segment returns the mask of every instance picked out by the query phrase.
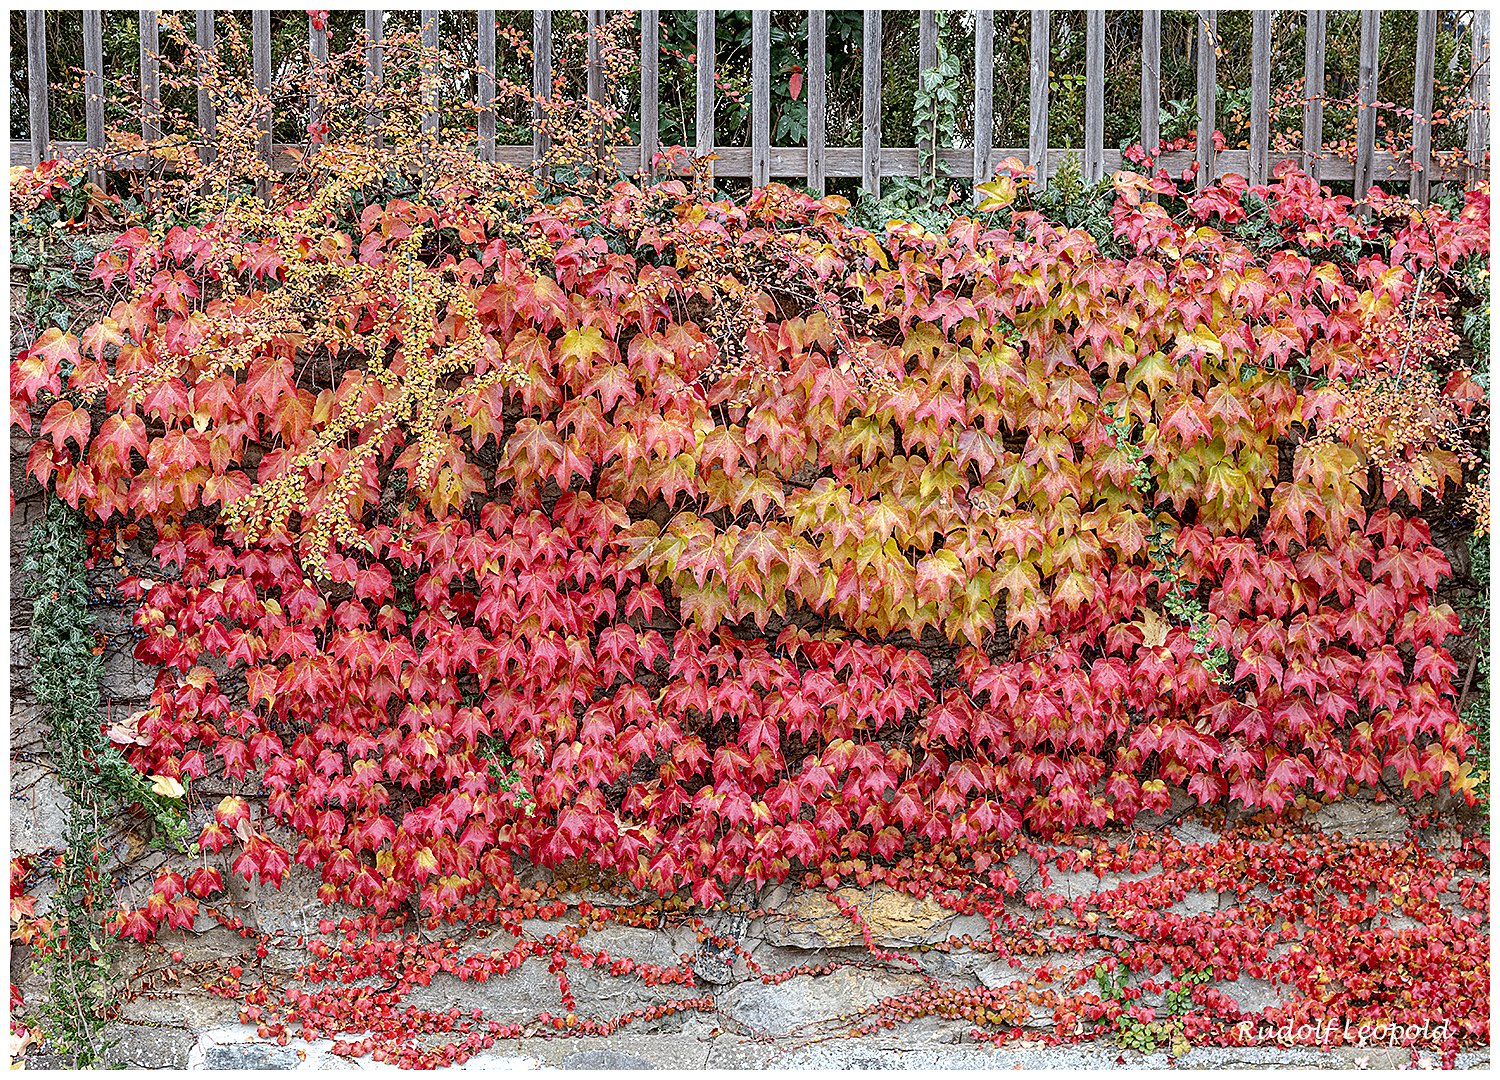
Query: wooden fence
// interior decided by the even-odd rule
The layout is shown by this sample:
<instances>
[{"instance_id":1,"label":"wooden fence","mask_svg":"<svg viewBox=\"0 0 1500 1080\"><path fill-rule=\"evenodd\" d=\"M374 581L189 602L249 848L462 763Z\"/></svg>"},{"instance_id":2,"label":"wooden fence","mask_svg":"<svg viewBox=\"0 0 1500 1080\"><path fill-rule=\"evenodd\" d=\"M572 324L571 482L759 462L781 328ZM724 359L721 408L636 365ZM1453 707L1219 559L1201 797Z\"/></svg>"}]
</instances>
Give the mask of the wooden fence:
<instances>
[{"instance_id":1,"label":"wooden fence","mask_svg":"<svg viewBox=\"0 0 1500 1080\"><path fill-rule=\"evenodd\" d=\"M807 146L771 145L771 12L758 9L752 17L751 146L726 146L715 143L715 11L697 12L696 153L716 153L715 173L763 184L773 178L802 179L820 193L829 177L859 177L865 190L879 193L882 177L916 175L922 148L882 145L882 11L865 10L863 33L862 144L858 147L826 146L827 94L826 12L809 11L807 50ZM1294 158L1321 179L1351 181L1359 197L1376 181L1405 183L1413 196L1424 201L1434 180L1467 179L1463 171L1435 169L1431 141L1438 12L1418 12L1411 154L1376 150L1380 12L1361 13L1359 103L1354 159L1323 157L1323 111L1326 11L1307 11L1303 145ZM1052 148L1048 140L1050 11L1031 12L1029 146L993 147L994 12L976 11L973 147L936 149L951 175L987 178L1003 158L1020 158L1050 177L1068 155L1077 156L1085 179L1095 180L1122 166L1121 152L1104 147L1104 42L1107 12L1091 11L1086 22L1084 146ZM1159 163L1175 172L1198 161L1200 186L1230 171L1261 182L1276 163L1270 148L1271 12L1256 11L1252 20L1252 81L1248 149L1215 152L1217 12L1197 11L1197 150L1162 153ZM87 142L53 144L49 134L47 49L42 11L27 11L30 141L11 141L11 164L25 164L104 142L102 12L83 12ZM495 10L477 11L478 153L489 159L525 165L545 150L544 135L538 130L530 146L497 146L494 104ZM1468 95L1475 104L1467 130L1468 177L1485 167L1488 152L1489 10L1479 8L1471 15L1472 56ZM621 159L648 167L658 142L659 13L641 12L641 144L615 148ZM1142 144L1149 151L1159 147L1161 11L1144 11L1142 17L1140 117ZM158 13L140 12L141 125L147 140L160 135ZM534 94L545 99L552 87L552 12L538 9L533 16ZM272 70L270 13L261 9L252 18L253 68L258 86L269 90ZM365 12L367 75L381 79L382 11ZM936 13L924 10L919 17L919 63L925 71L937 63ZM588 94L601 99L604 82L596 39L591 39L587 78ZM423 45L440 49L438 10L421 11ZM196 37L199 46L213 47L214 12L197 12ZM309 21L309 46L314 55L327 57L328 34ZM207 93L199 91L199 124L210 131L215 120ZM423 126L436 131L440 101L433 97ZM264 152L275 160L282 147L272 146L269 121L264 130ZM604 11L588 12L591 30L605 21Z\"/></svg>"}]
</instances>

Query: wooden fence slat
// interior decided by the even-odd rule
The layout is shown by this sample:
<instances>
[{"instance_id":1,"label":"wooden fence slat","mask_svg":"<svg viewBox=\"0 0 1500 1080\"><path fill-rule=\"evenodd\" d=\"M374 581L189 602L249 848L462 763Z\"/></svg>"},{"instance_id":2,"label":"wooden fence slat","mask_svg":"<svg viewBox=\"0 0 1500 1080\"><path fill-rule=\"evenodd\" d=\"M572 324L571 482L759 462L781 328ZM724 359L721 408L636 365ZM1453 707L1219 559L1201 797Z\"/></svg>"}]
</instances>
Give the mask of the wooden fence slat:
<instances>
[{"instance_id":1,"label":"wooden fence slat","mask_svg":"<svg viewBox=\"0 0 1500 1080\"><path fill-rule=\"evenodd\" d=\"M1217 94L1216 51L1218 39L1216 11L1200 10L1197 14L1197 70L1196 99L1199 116L1195 158L1199 166L1196 181L1197 188L1202 189L1212 182L1216 175L1216 162L1212 136L1216 126L1216 98Z\"/></svg>"},{"instance_id":2,"label":"wooden fence slat","mask_svg":"<svg viewBox=\"0 0 1500 1080\"><path fill-rule=\"evenodd\" d=\"M49 79L45 30L45 11L28 9L26 13L28 77L29 130L34 165L50 157Z\"/></svg>"},{"instance_id":3,"label":"wooden fence slat","mask_svg":"<svg viewBox=\"0 0 1500 1080\"><path fill-rule=\"evenodd\" d=\"M769 182L769 151L771 139L770 120L770 10L758 7L752 13L751 48L751 108L752 186L763 187Z\"/></svg>"},{"instance_id":4,"label":"wooden fence slat","mask_svg":"<svg viewBox=\"0 0 1500 1080\"><path fill-rule=\"evenodd\" d=\"M587 16L587 58L586 62L587 82L587 97L595 103L603 103L604 94L600 28L605 20L605 13L598 9L589 9Z\"/></svg>"},{"instance_id":5,"label":"wooden fence slat","mask_svg":"<svg viewBox=\"0 0 1500 1080\"><path fill-rule=\"evenodd\" d=\"M159 140L162 136L159 73L159 12L141 10L139 17L139 39L140 79L142 103L142 137L148 143Z\"/></svg>"},{"instance_id":6,"label":"wooden fence slat","mask_svg":"<svg viewBox=\"0 0 1500 1080\"><path fill-rule=\"evenodd\" d=\"M321 110L316 87L322 83L322 72L328 62L328 32L326 24L320 29L310 14L308 21L309 31L309 50L315 66L315 84L310 93L309 112L310 121L316 123L321 117Z\"/></svg>"},{"instance_id":7,"label":"wooden fence slat","mask_svg":"<svg viewBox=\"0 0 1500 1080\"><path fill-rule=\"evenodd\" d=\"M1095 183L1103 178L1103 142L1105 97L1104 60L1105 12L1101 9L1090 9L1087 16L1085 67L1085 106L1083 175L1086 182Z\"/></svg>"},{"instance_id":8,"label":"wooden fence slat","mask_svg":"<svg viewBox=\"0 0 1500 1080\"><path fill-rule=\"evenodd\" d=\"M257 9L252 12L252 64L255 84L259 92L266 96L260 123L259 153L267 163L272 162L272 109L269 96L271 85L271 27L269 10ZM265 181L257 182L263 197L265 193Z\"/></svg>"},{"instance_id":9,"label":"wooden fence slat","mask_svg":"<svg viewBox=\"0 0 1500 1080\"><path fill-rule=\"evenodd\" d=\"M379 89L383 79L383 11L379 9L368 9L364 11L366 40L365 61L365 87L373 96ZM381 145L378 130L382 121L382 113L373 100L367 112L367 128L376 134L376 146Z\"/></svg>"},{"instance_id":10,"label":"wooden fence slat","mask_svg":"<svg viewBox=\"0 0 1500 1080\"><path fill-rule=\"evenodd\" d=\"M104 141L105 104L103 78L103 53L102 36L103 12L97 9L82 11L85 90L86 134L87 145L91 148L102 148Z\"/></svg>"},{"instance_id":11,"label":"wooden fence slat","mask_svg":"<svg viewBox=\"0 0 1500 1080\"><path fill-rule=\"evenodd\" d=\"M1417 26L1413 105L1412 170L1409 192L1411 198L1424 206L1429 198L1429 176L1431 164L1431 140L1434 82L1434 68L1439 14L1437 10L1425 9L1417 13Z\"/></svg>"},{"instance_id":12,"label":"wooden fence slat","mask_svg":"<svg viewBox=\"0 0 1500 1080\"><path fill-rule=\"evenodd\" d=\"M994 130L993 103L994 48L994 11L986 9L975 13L975 85L973 178L976 184L986 182L990 179ZM976 193L976 203L981 197Z\"/></svg>"},{"instance_id":13,"label":"wooden fence slat","mask_svg":"<svg viewBox=\"0 0 1500 1080\"><path fill-rule=\"evenodd\" d=\"M659 140L659 12L652 10L641 12L641 96L642 108L640 120L641 166L643 172L652 173Z\"/></svg>"},{"instance_id":14,"label":"wooden fence slat","mask_svg":"<svg viewBox=\"0 0 1500 1080\"><path fill-rule=\"evenodd\" d=\"M421 129L424 135L438 136L440 125L440 68L439 53L440 43L439 10L421 10L421 25L422 57L421 63L422 97L424 108Z\"/></svg>"},{"instance_id":15,"label":"wooden fence slat","mask_svg":"<svg viewBox=\"0 0 1500 1080\"><path fill-rule=\"evenodd\" d=\"M1303 159L1303 170L1316 179L1322 179L1323 116L1326 46L1326 10L1310 10L1307 14L1305 58Z\"/></svg>"},{"instance_id":16,"label":"wooden fence slat","mask_svg":"<svg viewBox=\"0 0 1500 1080\"><path fill-rule=\"evenodd\" d=\"M215 49L215 13L211 9L195 11L195 42L200 58L200 83L197 90L197 105L198 125L205 138L199 150L200 160L205 163L213 162L217 150L210 144L217 125L216 109L205 81L201 77L207 74L207 63Z\"/></svg>"},{"instance_id":17,"label":"wooden fence slat","mask_svg":"<svg viewBox=\"0 0 1500 1080\"><path fill-rule=\"evenodd\" d=\"M925 83L928 72L937 66L937 36L936 13L930 9L921 9L919 13L919 51L918 84L919 91ZM935 144L926 131L918 131L917 142L920 152L931 154Z\"/></svg>"},{"instance_id":18,"label":"wooden fence slat","mask_svg":"<svg viewBox=\"0 0 1500 1080\"><path fill-rule=\"evenodd\" d=\"M92 149L102 149L104 145L105 105L103 75L102 12L98 10L84 10L83 15L83 28L85 108L85 123L87 146ZM92 183L102 184L104 177L100 170L91 170ZM205 93L200 90L200 123L202 118L202 104Z\"/></svg>"},{"instance_id":19,"label":"wooden fence slat","mask_svg":"<svg viewBox=\"0 0 1500 1080\"><path fill-rule=\"evenodd\" d=\"M545 122L548 118L543 107L543 102L550 101L552 92L552 41L550 9L537 9L533 15L533 82L532 87L533 105L532 116L534 130L532 152L533 161L539 160L547 154L550 148L550 136Z\"/></svg>"},{"instance_id":20,"label":"wooden fence slat","mask_svg":"<svg viewBox=\"0 0 1500 1080\"><path fill-rule=\"evenodd\" d=\"M1264 184L1268 178L1270 103L1270 80L1272 60L1271 11L1255 10L1252 16L1251 99L1249 131L1249 179L1252 184Z\"/></svg>"},{"instance_id":21,"label":"wooden fence slat","mask_svg":"<svg viewBox=\"0 0 1500 1080\"><path fill-rule=\"evenodd\" d=\"M1487 157L1489 153L1489 74L1490 42L1489 35L1490 13L1488 9L1475 9L1472 15L1471 34L1471 62L1470 99L1475 105L1469 117L1466 157L1469 163L1469 184L1487 175Z\"/></svg>"},{"instance_id":22,"label":"wooden fence slat","mask_svg":"<svg viewBox=\"0 0 1500 1080\"><path fill-rule=\"evenodd\" d=\"M827 12L821 9L809 10L808 22L807 106L808 110L807 143L807 186L819 196L826 190L825 173L827 65L826 36Z\"/></svg>"},{"instance_id":23,"label":"wooden fence slat","mask_svg":"<svg viewBox=\"0 0 1500 1080\"><path fill-rule=\"evenodd\" d=\"M863 187L874 197L879 198L881 184L881 156L882 58L881 54L882 34L882 12L878 9L865 9L863 19L863 73L862 118Z\"/></svg>"},{"instance_id":24,"label":"wooden fence slat","mask_svg":"<svg viewBox=\"0 0 1500 1080\"><path fill-rule=\"evenodd\" d=\"M1356 200L1362 199L1367 195L1371 185L1377 114L1379 62L1380 12L1376 10L1361 11L1360 35L1360 54L1354 195Z\"/></svg>"},{"instance_id":25,"label":"wooden fence slat","mask_svg":"<svg viewBox=\"0 0 1500 1080\"><path fill-rule=\"evenodd\" d=\"M476 104L478 109L477 126L480 154L486 162L494 162L496 141L495 79L496 69L496 13L494 9L479 9L476 14L477 54Z\"/></svg>"},{"instance_id":26,"label":"wooden fence slat","mask_svg":"<svg viewBox=\"0 0 1500 1080\"><path fill-rule=\"evenodd\" d=\"M1036 170L1036 182L1039 187L1046 187L1048 175L1048 123L1050 56L1050 11L1043 9L1034 9L1031 14L1030 41L1030 123L1029 162Z\"/></svg>"},{"instance_id":27,"label":"wooden fence slat","mask_svg":"<svg viewBox=\"0 0 1500 1080\"><path fill-rule=\"evenodd\" d=\"M695 131L695 157L705 157L714 153L715 71L716 36L715 14L714 10L699 10L697 20Z\"/></svg>"},{"instance_id":28,"label":"wooden fence slat","mask_svg":"<svg viewBox=\"0 0 1500 1080\"><path fill-rule=\"evenodd\" d=\"M1143 10L1142 15L1142 62L1140 112L1140 126L1143 150L1149 155L1155 155L1160 145L1161 70L1160 63L1161 41L1161 10Z\"/></svg>"}]
</instances>

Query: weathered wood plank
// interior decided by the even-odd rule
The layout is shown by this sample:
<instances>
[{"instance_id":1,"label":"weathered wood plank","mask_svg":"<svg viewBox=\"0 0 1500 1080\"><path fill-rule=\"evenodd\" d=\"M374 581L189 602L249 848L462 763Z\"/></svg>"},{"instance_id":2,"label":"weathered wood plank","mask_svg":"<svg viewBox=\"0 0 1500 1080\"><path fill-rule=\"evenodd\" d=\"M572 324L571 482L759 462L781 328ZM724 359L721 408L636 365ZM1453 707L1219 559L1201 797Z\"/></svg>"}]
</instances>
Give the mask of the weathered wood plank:
<instances>
[{"instance_id":1,"label":"weathered wood plank","mask_svg":"<svg viewBox=\"0 0 1500 1080\"><path fill-rule=\"evenodd\" d=\"M641 169L649 174L653 168L653 159L659 144L659 12L653 10L641 12L641 115L640 119Z\"/></svg>"},{"instance_id":2,"label":"weathered wood plank","mask_svg":"<svg viewBox=\"0 0 1500 1080\"><path fill-rule=\"evenodd\" d=\"M1084 179L1091 183L1101 181L1103 174L1103 142L1105 99L1104 53L1105 37L1105 12L1101 9L1090 9L1087 16L1085 60L1085 107L1083 173Z\"/></svg>"},{"instance_id":3,"label":"weathered wood plank","mask_svg":"<svg viewBox=\"0 0 1500 1080\"><path fill-rule=\"evenodd\" d=\"M1323 119L1326 48L1326 10L1310 10L1307 14L1305 57L1303 157L1302 169L1315 178L1322 179Z\"/></svg>"},{"instance_id":4,"label":"weathered wood plank","mask_svg":"<svg viewBox=\"0 0 1500 1080\"><path fill-rule=\"evenodd\" d=\"M1252 16L1251 100L1249 130L1249 179L1252 184L1264 184L1268 178L1267 173L1269 149L1270 107L1270 80L1272 60L1271 11L1257 9Z\"/></svg>"},{"instance_id":5,"label":"weathered wood plank","mask_svg":"<svg viewBox=\"0 0 1500 1080\"><path fill-rule=\"evenodd\" d=\"M365 86L373 95L380 88L383 78L383 11L379 9L368 9L364 11L366 40L365 59ZM372 102L367 113L367 126L369 130L378 132L382 119L382 111ZM377 133L376 145L380 145L380 138Z\"/></svg>"},{"instance_id":6,"label":"weathered wood plank","mask_svg":"<svg viewBox=\"0 0 1500 1080\"><path fill-rule=\"evenodd\" d=\"M587 94L589 99L596 103L602 103L604 98L604 87L600 29L605 20L605 13L598 9L589 9L587 16Z\"/></svg>"},{"instance_id":7,"label":"weathered wood plank","mask_svg":"<svg viewBox=\"0 0 1500 1080\"><path fill-rule=\"evenodd\" d=\"M770 72L770 11L760 7L752 12L751 23L751 114L752 184L759 188L768 183L770 178L769 150L771 141L770 117L771 97Z\"/></svg>"},{"instance_id":8,"label":"weathered wood plank","mask_svg":"<svg viewBox=\"0 0 1500 1080\"><path fill-rule=\"evenodd\" d=\"M807 154L807 182L810 189L822 196L826 189L825 176L827 65L826 33L827 15L826 10L809 10L808 24L807 105L808 109Z\"/></svg>"},{"instance_id":9,"label":"weathered wood plank","mask_svg":"<svg viewBox=\"0 0 1500 1080\"><path fill-rule=\"evenodd\" d=\"M1360 35L1360 53L1354 194L1357 201L1367 195L1373 180L1373 159L1378 111L1380 12L1376 10L1361 11Z\"/></svg>"},{"instance_id":10,"label":"weathered wood plank","mask_svg":"<svg viewBox=\"0 0 1500 1080\"><path fill-rule=\"evenodd\" d=\"M1161 68L1160 64L1161 44L1161 10L1143 10L1142 15L1142 57L1140 111L1140 126L1143 148L1146 153L1154 155L1159 147L1160 141Z\"/></svg>"},{"instance_id":11,"label":"weathered wood plank","mask_svg":"<svg viewBox=\"0 0 1500 1080\"><path fill-rule=\"evenodd\" d=\"M1411 198L1421 204L1428 202L1434 84L1434 70L1439 12L1432 9L1418 11L1414 83L1412 151L1413 166L1409 192Z\"/></svg>"},{"instance_id":12,"label":"weathered wood plank","mask_svg":"<svg viewBox=\"0 0 1500 1080\"><path fill-rule=\"evenodd\" d=\"M440 30L439 26L440 14L439 10L425 9L421 11L422 60L421 65L423 113L421 128L424 134L437 136L440 128Z\"/></svg>"},{"instance_id":13,"label":"weathered wood plank","mask_svg":"<svg viewBox=\"0 0 1500 1080\"><path fill-rule=\"evenodd\" d=\"M532 160L539 160L547 154L550 148L550 136L547 129L544 102L550 101L552 93L552 38L550 9L537 9L533 15L533 82L532 86L533 106L533 134Z\"/></svg>"},{"instance_id":14,"label":"weathered wood plank","mask_svg":"<svg viewBox=\"0 0 1500 1080\"><path fill-rule=\"evenodd\" d=\"M33 161L39 162L50 158L51 139L50 134L48 55L45 32L45 10L27 10L26 14L29 128Z\"/></svg>"},{"instance_id":15,"label":"weathered wood plank","mask_svg":"<svg viewBox=\"0 0 1500 1080\"><path fill-rule=\"evenodd\" d=\"M258 140L259 153L268 162L272 160L272 110L270 98L272 64L270 10L258 9L252 12L252 64L254 80L258 91L265 96L264 104L259 125L261 134ZM258 184L264 195L264 180Z\"/></svg>"},{"instance_id":16,"label":"weathered wood plank","mask_svg":"<svg viewBox=\"0 0 1500 1080\"><path fill-rule=\"evenodd\" d=\"M1471 37L1471 74L1469 97L1476 105L1469 117L1466 157L1469 163L1468 184L1473 183L1487 174L1487 158L1489 154L1489 103L1490 13L1488 9L1476 9L1472 14Z\"/></svg>"},{"instance_id":17,"label":"weathered wood plank","mask_svg":"<svg viewBox=\"0 0 1500 1080\"><path fill-rule=\"evenodd\" d=\"M309 15L309 49L316 71L320 72L326 67L328 58L328 33L326 24L320 29ZM322 116L316 87L321 84L322 78L320 73L310 93L309 108L310 121L316 123Z\"/></svg>"},{"instance_id":18,"label":"weathered wood plank","mask_svg":"<svg viewBox=\"0 0 1500 1080\"><path fill-rule=\"evenodd\" d=\"M919 51L918 84L919 90L925 82L928 72L937 66L937 36L936 13L930 9L919 10ZM929 131L919 131L916 136L919 149L931 153L934 144Z\"/></svg>"},{"instance_id":19,"label":"weathered wood plank","mask_svg":"<svg viewBox=\"0 0 1500 1080\"><path fill-rule=\"evenodd\" d=\"M714 115L716 102L714 81L716 40L715 11L711 10L699 10L697 20L695 131L695 157L706 157L714 152Z\"/></svg>"},{"instance_id":20,"label":"weathered wood plank","mask_svg":"<svg viewBox=\"0 0 1500 1080\"><path fill-rule=\"evenodd\" d=\"M139 14L139 43L140 79L142 106L142 137L148 143L158 140L162 137L159 65L160 61L159 32L159 12L152 10L141 10Z\"/></svg>"},{"instance_id":21,"label":"weathered wood plank","mask_svg":"<svg viewBox=\"0 0 1500 1080\"><path fill-rule=\"evenodd\" d=\"M488 162L494 162L496 141L495 81L496 69L496 13L494 9L479 9L476 14L477 54L476 104L478 109L477 128L481 157Z\"/></svg>"},{"instance_id":22,"label":"weathered wood plank","mask_svg":"<svg viewBox=\"0 0 1500 1080\"><path fill-rule=\"evenodd\" d=\"M1036 8L1031 14L1030 43L1030 136L1028 162L1038 171L1036 179L1039 186L1045 186L1048 176L1047 169L1050 54L1050 11Z\"/></svg>"},{"instance_id":23,"label":"weathered wood plank","mask_svg":"<svg viewBox=\"0 0 1500 1080\"><path fill-rule=\"evenodd\" d=\"M975 12L975 80L973 177L976 183L986 182L990 178L994 132L993 97L994 53L994 11L986 9ZM981 197L975 194L976 202Z\"/></svg>"},{"instance_id":24,"label":"weathered wood plank","mask_svg":"<svg viewBox=\"0 0 1500 1080\"><path fill-rule=\"evenodd\" d=\"M878 9L866 9L864 13L863 34L862 140L863 165L862 176L864 189L875 197L879 198L881 183L882 40L882 12Z\"/></svg>"},{"instance_id":25,"label":"weathered wood plank","mask_svg":"<svg viewBox=\"0 0 1500 1080\"><path fill-rule=\"evenodd\" d=\"M207 163L214 159L216 152L211 137L216 131L217 123L216 110L207 87L201 80L197 90L197 111L199 127L206 137L199 151L200 160ZM215 52L215 15L214 10L200 10L195 11L195 43L201 57L199 66L200 76L205 75L208 58Z\"/></svg>"},{"instance_id":26,"label":"weathered wood plank","mask_svg":"<svg viewBox=\"0 0 1500 1080\"><path fill-rule=\"evenodd\" d=\"M863 174L863 152L861 147L828 147L825 155L827 177L859 179ZM1410 180L1410 155L1377 150L1374 161L1374 178L1405 185ZM882 155L884 176L915 176L919 154L915 147L886 147ZM749 178L752 149L742 146L719 147L721 176ZM805 162L805 146L772 147L770 152L772 175L796 175ZM972 164L971 148L939 149L938 157L954 176L967 176ZM273 149L273 167L286 173L300 167L300 146L277 143ZM497 161L522 167L532 161L531 146L497 146ZM1248 168L1248 150L1225 150L1217 156L1222 171L1243 174ZM1170 151L1160 155L1160 167L1177 174L1193 164L1194 151ZM1353 180L1353 162L1336 160L1328 163L1324 178L1335 183ZM10 141L10 164L30 165L33 160L29 138ZM1447 165L1434 164L1434 182L1463 181L1466 168L1459 164ZM54 140L52 147L55 157L77 156L87 148L84 142ZM1052 172L1067 158L1081 156L1081 148L1055 148L1049 151L1049 166ZM121 168L145 169L152 163L143 155L123 153L115 157ZM1129 166L1120 151L1106 148L1103 159L1106 172ZM995 159L1010 157L1025 160L1028 147L994 148ZM639 144L614 146L612 152L624 161L640 156ZM1298 161L1297 154L1273 155L1272 169L1282 160Z\"/></svg>"},{"instance_id":27,"label":"weathered wood plank","mask_svg":"<svg viewBox=\"0 0 1500 1080\"><path fill-rule=\"evenodd\" d=\"M1197 70L1196 99L1199 116L1196 145L1196 158L1199 168L1196 178L1196 186L1200 189L1211 183L1217 175L1212 135L1216 127L1216 98L1217 94L1216 53L1218 39L1216 11L1200 10L1197 14Z\"/></svg>"},{"instance_id":28,"label":"weathered wood plank","mask_svg":"<svg viewBox=\"0 0 1500 1080\"><path fill-rule=\"evenodd\" d=\"M85 115L86 144L92 149L102 149L104 145L105 107L105 95L103 79L102 14L101 10L85 10L83 14ZM92 169L90 175L91 181L102 185L104 178L102 170Z\"/></svg>"}]
</instances>

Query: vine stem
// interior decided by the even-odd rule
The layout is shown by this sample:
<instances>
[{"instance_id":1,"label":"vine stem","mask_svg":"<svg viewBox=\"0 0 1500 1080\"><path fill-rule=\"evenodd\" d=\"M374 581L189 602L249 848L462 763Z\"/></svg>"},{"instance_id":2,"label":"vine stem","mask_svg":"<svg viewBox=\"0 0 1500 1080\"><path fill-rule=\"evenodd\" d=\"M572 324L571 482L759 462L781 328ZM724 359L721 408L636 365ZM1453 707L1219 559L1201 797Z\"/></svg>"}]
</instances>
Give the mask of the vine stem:
<instances>
[{"instance_id":1,"label":"vine stem","mask_svg":"<svg viewBox=\"0 0 1500 1080\"><path fill-rule=\"evenodd\" d=\"M1462 689L1458 701L1457 710L1461 717L1465 707L1481 650L1480 646L1476 645L1471 655Z\"/></svg>"}]
</instances>

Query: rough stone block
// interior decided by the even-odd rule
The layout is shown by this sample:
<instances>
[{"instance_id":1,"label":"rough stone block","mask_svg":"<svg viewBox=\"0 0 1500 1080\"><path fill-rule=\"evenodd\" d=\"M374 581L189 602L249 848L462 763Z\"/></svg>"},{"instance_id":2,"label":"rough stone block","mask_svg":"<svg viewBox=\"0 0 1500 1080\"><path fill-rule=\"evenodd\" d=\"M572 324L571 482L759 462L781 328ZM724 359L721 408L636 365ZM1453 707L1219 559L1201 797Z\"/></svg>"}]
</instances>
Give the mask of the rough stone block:
<instances>
[{"instance_id":1,"label":"rough stone block","mask_svg":"<svg viewBox=\"0 0 1500 1080\"><path fill-rule=\"evenodd\" d=\"M841 968L826 976L797 976L779 985L768 985L759 981L742 983L718 999L721 1011L758 1034L784 1036L809 1026L850 1017L886 997L895 996L925 987L926 981L920 975L849 968Z\"/></svg>"},{"instance_id":2,"label":"rough stone block","mask_svg":"<svg viewBox=\"0 0 1500 1080\"><path fill-rule=\"evenodd\" d=\"M198 1041L191 1031L180 1028L114 1024L106 1032L106 1038L110 1043L105 1053L105 1060L112 1068L187 1068L190 1054Z\"/></svg>"},{"instance_id":3,"label":"rough stone block","mask_svg":"<svg viewBox=\"0 0 1500 1080\"><path fill-rule=\"evenodd\" d=\"M1377 803L1358 799L1345 799L1323 807L1310 816L1310 820L1326 831L1340 833L1347 839L1399 843L1405 838L1408 822L1394 802Z\"/></svg>"},{"instance_id":4,"label":"rough stone block","mask_svg":"<svg viewBox=\"0 0 1500 1080\"><path fill-rule=\"evenodd\" d=\"M848 888L838 890L838 895L853 905L870 928L876 944L887 947L935 943L945 939L954 914L930 898L919 899L883 885L863 890ZM764 940L771 945L809 949L850 947L864 944L860 927L821 893L799 893L793 895L778 907L776 914L756 921Z\"/></svg>"},{"instance_id":5,"label":"rough stone block","mask_svg":"<svg viewBox=\"0 0 1500 1080\"><path fill-rule=\"evenodd\" d=\"M299 1057L297 1048L253 1040L247 1028L233 1027L212 1030L201 1035L189 1055L188 1067L193 1069L216 1070L285 1070L296 1069L303 1059Z\"/></svg>"},{"instance_id":6,"label":"rough stone block","mask_svg":"<svg viewBox=\"0 0 1500 1080\"><path fill-rule=\"evenodd\" d=\"M61 784L50 771L39 766L32 765L19 767L12 775L12 792L10 800L10 823L11 851L15 854L31 853L64 847L66 843L68 800Z\"/></svg>"},{"instance_id":7,"label":"rough stone block","mask_svg":"<svg viewBox=\"0 0 1500 1080\"><path fill-rule=\"evenodd\" d=\"M560 1063L561 1068L573 1070L650 1070L658 1067L654 1064L634 1055L613 1049L597 1048L573 1052L562 1059Z\"/></svg>"}]
</instances>

